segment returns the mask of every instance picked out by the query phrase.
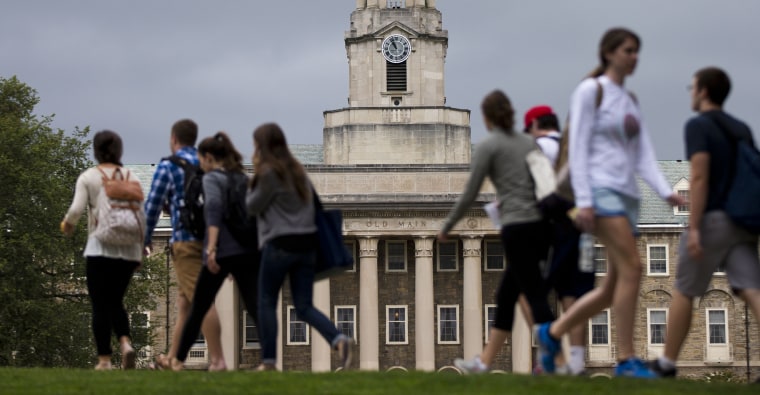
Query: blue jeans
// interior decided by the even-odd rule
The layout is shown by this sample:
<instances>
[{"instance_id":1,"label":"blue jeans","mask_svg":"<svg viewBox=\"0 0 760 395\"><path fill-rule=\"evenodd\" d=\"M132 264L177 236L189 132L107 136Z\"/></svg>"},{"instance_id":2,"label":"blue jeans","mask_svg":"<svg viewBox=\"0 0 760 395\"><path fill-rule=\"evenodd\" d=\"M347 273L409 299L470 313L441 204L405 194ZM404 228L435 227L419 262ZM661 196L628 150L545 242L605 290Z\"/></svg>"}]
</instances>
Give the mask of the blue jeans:
<instances>
[{"instance_id":1,"label":"blue jeans","mask_svg":"<svg viewBox=\"0 0 760 395\"><path fill-rule=\"evenodd\" d=\"M314 270L316 263L316 254L314 250L306 252L297 252L284 250L267 243L262 250L261 266L259 278L259 293L258 310L262 351L262 362L272 364L276 363L276 341L277 331L276 308L278 295L287 274L289 277L292 297L297 316L315 329L334 347L342 337L340 332L330 320L313 306L313 294Z\"/></svg>"}]
</instances>

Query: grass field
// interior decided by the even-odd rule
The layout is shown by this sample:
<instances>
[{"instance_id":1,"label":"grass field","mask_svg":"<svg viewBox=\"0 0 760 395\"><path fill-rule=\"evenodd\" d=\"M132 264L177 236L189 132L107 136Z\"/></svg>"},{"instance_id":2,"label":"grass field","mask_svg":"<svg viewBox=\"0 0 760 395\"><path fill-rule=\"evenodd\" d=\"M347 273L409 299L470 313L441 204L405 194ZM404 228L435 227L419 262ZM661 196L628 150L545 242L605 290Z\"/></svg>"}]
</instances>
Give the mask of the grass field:
<instances>
[{"instance_id":1,"label":"grass field","mask_svg":"<svg viewBox=\"0 0 760 395\"><path fill-rule=\"evenodd\" d=\"M624 395L629 394L656 395L685 394L693 395L706 394L757 394L760 386L749 384L708 383L685 380L651 380L559 377L494 374L475 376L460 376L453 374L412 372L406 373L354 372L324 373L232 372L215 373L192 371L177 373L166 371L103 371L64 369L36 369L2 368L0 372L0 395L25 394L266 394L448 394L483 394L487 395L522 394L534 395L543 394L559 395L596 394Z\"/></svg>"}]
</instances>

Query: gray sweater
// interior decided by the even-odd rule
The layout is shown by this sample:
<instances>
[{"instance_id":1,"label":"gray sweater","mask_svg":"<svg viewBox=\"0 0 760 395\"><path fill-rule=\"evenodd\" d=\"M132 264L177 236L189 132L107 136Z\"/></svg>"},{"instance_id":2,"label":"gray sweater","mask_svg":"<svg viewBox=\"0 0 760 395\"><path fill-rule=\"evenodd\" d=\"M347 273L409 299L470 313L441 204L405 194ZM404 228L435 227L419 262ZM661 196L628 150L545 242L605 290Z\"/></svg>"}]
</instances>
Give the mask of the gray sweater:
<instances>
[{"instance_id":1,"label":"gray sweater","mask_svg":"<svg viewBox=\"0 0 760 395\"><path fill-rule=\"evenodd\" d=\"M311 195L305 203L298 194L291 183L287 183L280 179L274 171L266 171L257 175L256 186L247 192L246 203L249 214L256 215L260 248L267 242L279 236L292 235L300 235L316 233L317 229L315 222L315 208Z\"/></svg>"},{"instance_id":2,"label":"gray sweater","mask_svg":"<svg viewBox=\"0 0 760 395\"><path fill-rule=\"evenodd\" d=\"M541 216L537 208L533 180L530 174L525 158L529 152L538 148L533 138L527 134L515 132L508 134L498 129L494 129L489 136L477 145L471 164L471 174L464 191L447 218L441 230L447 234L462 217L467 209L472 205L480 190L486 176L490 179L496 190L500 213L501 224L506 225L539 221Z\"/></svg>"},{"instance_id":3,"label":"gray sweater","mask_svg":"<svg viewBox=\"0 0 760 395\"><path fill-rule=\"evenodd\" d=\"M228 175L224 172L216 171L212 171L203 175L204 209L204 215L207 226L216 226L220 229L217 244L217 258L222 258L251 253L255 253L258 247L254 244L243 246L232 236L224 222L224 218L227 208ZM243 173L238 176L246 177ZM203 244L207 244L206 240Z\"/></svg>"}]
</instances>

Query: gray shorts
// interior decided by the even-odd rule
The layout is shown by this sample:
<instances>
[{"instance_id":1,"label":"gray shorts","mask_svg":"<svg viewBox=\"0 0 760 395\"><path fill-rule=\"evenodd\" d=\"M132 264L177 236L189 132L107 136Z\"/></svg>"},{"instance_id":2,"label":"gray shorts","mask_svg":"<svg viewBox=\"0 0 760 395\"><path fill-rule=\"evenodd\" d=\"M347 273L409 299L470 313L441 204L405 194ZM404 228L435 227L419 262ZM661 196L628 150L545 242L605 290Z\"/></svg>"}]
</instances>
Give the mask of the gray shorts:
<instances>
[{"instance_id":1,"label":"gray shorts","mask_svg":"<svg viewBox=\"0 0 760 395\"><path fill-rule=\"evenodd\" d=\"M675 283L676 288L683 294L690 297L698 297L704 294L716 269L723 266L730 284L734 292L746 289L760 289L760 261L758 257L758 237L736 226L724 211L710 211L704 215L700 229L700 233L703 252L703 259L696 261L689 257L686 246L687 240L687 230L682 234L680 239L678 265Z\"/></svg>"}]
</instances>

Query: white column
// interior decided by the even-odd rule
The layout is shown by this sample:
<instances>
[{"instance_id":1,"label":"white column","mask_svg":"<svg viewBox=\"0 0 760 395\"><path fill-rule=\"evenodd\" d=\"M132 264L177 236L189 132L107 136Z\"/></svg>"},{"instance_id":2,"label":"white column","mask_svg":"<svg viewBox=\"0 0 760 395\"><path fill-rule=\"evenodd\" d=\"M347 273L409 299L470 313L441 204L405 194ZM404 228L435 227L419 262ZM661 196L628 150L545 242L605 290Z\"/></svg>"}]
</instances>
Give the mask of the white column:
<instances>
[{"instance_id":1,"label":"white column","mask_svg":"<svg viewBox=\"0 0 760 395\"><path fill-rule=\"evenodd\" d=\"M514 306L515 310L512 337L512 362L513 372L520 373L530 374L532 367L532 339L531 330L517 302Z\"/></svg>"},{"instance_id":2,"label":"white column","mask_svg":"<svg viewBox=\"0 0 760 395\"><path fill-rule=\"evenodd\" d=\"M367 4L367 1L365 0L357 0L356 3L356 8L358 9L362 9L366 8Z\"/></svg>"},{"instance_id":3,"label":"white column","mask_svg":"<svg viewBox=\"0 0 760 395\"><path fill-rule=\"evenodd\" d=\"M368 0L366 2L366 8L378 8L379 4L380 1L384 1L383 2L386 0Z\"/></svg>"},{"instance_id":4,"label":"white column","mask_svg":"<svg viewBox=\"0 0 760 395\"><path fill-rule=\"evenodd\" d=\"M407 0L407 7L409 3L413 1L414 3L414 7L423 8L426 6L426 0Z\"/></svg>"},{"instance_id":5,"label":"white column","mask_svg":"<svg viewBox=\"0 0 760 395\"><path fill-rule=\"evenodd\" d=\"M435 371L435 343L436 335L434 321L435 314L433 282L433 237L416 237L415 242L415 331L416 369L422 371Z\"/></svg>"},{"instance_id":6,"label":"white column","mask_svg":"<svg viewBox=\"0 0 760 395\"><path fill-rule=\"evenodd\" d=\"M221 325L221 341L225 364L229 370L237 370L240 357L240 316L239 301L237 289L237 284L233 281L226 279L216 295L215 304Z\"/></svg>"},{"instance_id":7,"label":"white column","mask_svg":"<svg viewBox=\"0 0 760 395\"><path fill-rule=\"evenodd\" d=\"M312 365L312 372L327 372L331 371L331 347L329 340L324 342L317 329L311 328L311 335L310 333L312 356L311 355ZM328 317L331 317L330 300L330 282L329 277L314 283L313 296L313 304L316 309L320 311Z\"/></svg>"},{"instance_id":8,"label":"white column","mask_svg":"<svg viewBox=\"0 0 760 395\"><path fill-rule=\"evenodd\" d=\"M427 8L436 8L436 1L434 0L426 0L426 4Z\"/></svg>"},{"instance_id":9,"label":"white column","mask_svg":"<svg viewBox=\"0 0 760 395\"><path fill-rule=\"evenodd\" d=\"M482 292L481 269L481 247L482 237L469 236L463 238L463 306L462 311L463 335L462 337L464 358L469 359L481 353L484 341Z\"/></svg>"},{"instance_id":10,"label":"white column","mask_svg":"<svg viewBox=\"0 0 760 395\"><path fill-rule=\"evenodd\" d=\"M359 325L359 369L364 370L370 370L375 371L379 370L379 342L378 301L378 256L377 252L378 238L359 238L360 288Z\"/></svg>"},{"instance_id":11,"label":"white column","mask_svg":"<svg viewBox=\"0 0 760 395\"><path fill-rule=\"evenodd\" d=\"M283 333L288 334L289 332L289 328L283 326L282 311L283 307L282 302L282 288L278 294L278 300L276 310L276 317L278 332L277 330L276 351L277 358L276 361L276 367L280 372L283 368L283 361L284 357L283 354L284 350L283 343Z\"/></svg>"}]
</instances>

